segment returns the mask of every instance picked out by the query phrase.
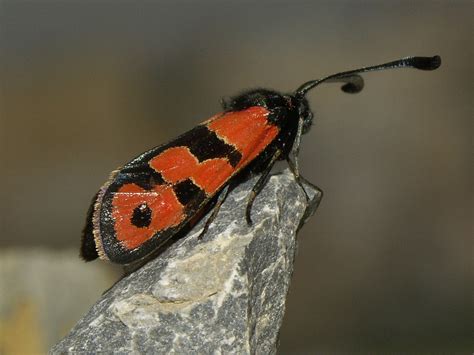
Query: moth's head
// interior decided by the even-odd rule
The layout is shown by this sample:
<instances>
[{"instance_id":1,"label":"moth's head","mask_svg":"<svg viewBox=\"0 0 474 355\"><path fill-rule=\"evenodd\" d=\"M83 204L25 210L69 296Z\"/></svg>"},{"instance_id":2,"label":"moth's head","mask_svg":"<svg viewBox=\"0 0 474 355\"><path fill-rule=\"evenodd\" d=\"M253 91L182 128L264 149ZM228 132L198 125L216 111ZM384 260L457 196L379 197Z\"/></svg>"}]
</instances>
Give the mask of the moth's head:
<instances>
[{"instance_id":1,"label":"moth's head","mask_svg":"<svg viewBox=\"0 0 474 355\"><path fill-rule=\"evenodd\" d=\"M295 107L298 113L298 117L303 121L302 130L302 134L306 134L310 129L313 123L314 114L313 113L309 106L308 100L304 96L292 95L287 95L288 99L291 100L291 106Z\"/></svg>"}]
</instances>

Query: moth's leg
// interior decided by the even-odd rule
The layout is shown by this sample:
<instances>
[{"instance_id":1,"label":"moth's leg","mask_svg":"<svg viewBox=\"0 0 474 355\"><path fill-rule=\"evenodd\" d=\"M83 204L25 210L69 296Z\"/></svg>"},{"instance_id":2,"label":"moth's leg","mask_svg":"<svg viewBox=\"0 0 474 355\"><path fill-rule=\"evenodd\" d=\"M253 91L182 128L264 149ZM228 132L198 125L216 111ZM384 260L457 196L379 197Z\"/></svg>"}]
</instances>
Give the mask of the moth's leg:
<instances>
[{"instance_id":1,"label":"moth's leg","mask_svg":"<svg viewBox=\"0 0 474 355\"><path fill-rule=\"evenodd\" d=\"M324 194L323 190L319 187L317 185L313 184L300 175L299 177L300 183L303 182L307 185L308 185L313 189L316 191L315 196L312 198L314 199L316 204L316 208L318 207L321 201ZM309 198L307 194L306 193L307 198Z\"/></svg>"},{"instance_id":2,"label":"moth's leg","mask_svg":"<svg viewBox=\"0 0 474 355\"><path fill-rule=\"evenodd\" d=\"M260 193L268 179L269 174L273 166L281 154L283 152L279 149L277 149L270 160L268 165L263 172L258 181L257 181L249 195L246 210L246 218L248 225L252 225L251 214L251 209L256 196Z\"/></svg>"},{"instance_id":3,"label":"moth's leg","mask_svg":"<svg viewBox=\"0 0 474 355\"><path fill-rule=\"evenodd\" d=\"M290 162L289 163L293 173L294 174L296 179L299 179L300 174L299 171L299 163L298 159L300 147L304 121L300 113L300 118L299 116L297 131L291 152L294 160L294 164L292 166Z\"/></svg>"},{"instance_id":4,"label":"moth's leg","mask_svg":"<svg viewBox=\"0 0 474 355\"><path fill-rule=\"evenodd\" d=\"M306 192L301 182L302 178L299 171L299 162L298 158L301 140L301 137L303 129L303 119L301 113L299 118L297 131L291 153L293 157L293 162L288 155L287 159L286 159L298 185L301 187L305 195L307 203L309 201L309 197ZM303 181L307 182L306 180Z\"/></svg>"},{"instance_id":5,"label":"moth's leg","mask_svg":"<svg viewBox=\"0 0 474 355\"><path fill-rule=\"evenodd\" d=\"M303 186L302 181L309 184L310 185L314 186L305 179L299 174L298 165L298 161L296 156L293 157L295 161L294 163L288 156L287 160L289 167L293 174L298 185L300 186L304 193L307 202L309 201L309 197L306 191Z\"/></svg>"},{"instance_id":6,"label":"moth's leg","mask_svg":"<svg viewBox=\"0 0 474 355\"><path fill-rule=\"evenodd\" d=\"M201 240L204 235L208 230L210 225L216 217L219 211L221 206L227 197L230 190L230 185L227 185L220 193L217 200L215 205L214 206L211 214L207 220L202 231L198 236L198 240Z\"/></svg>"},{"instance_id":7,"label":"moth's leg","mask_svg":"<svg viewBox=\"0 0 474 355\"><path fill-rule=\"evenodd\" d=\"M288 157L287 161L289 165L290 169L294 175L297 183L301 188L303 191L305 195L306 200L308 203L310 199L303 185L303 182L307 185L311 186L316 192L314 199L316 202L316 207L318 206L323 196L323 192L321 188L320 188L316 185L313 184L300 175L299 174L295 167L294 162L289 158ZM293 158L296 159L296 157Z\"/></svg>"}]
</instances>

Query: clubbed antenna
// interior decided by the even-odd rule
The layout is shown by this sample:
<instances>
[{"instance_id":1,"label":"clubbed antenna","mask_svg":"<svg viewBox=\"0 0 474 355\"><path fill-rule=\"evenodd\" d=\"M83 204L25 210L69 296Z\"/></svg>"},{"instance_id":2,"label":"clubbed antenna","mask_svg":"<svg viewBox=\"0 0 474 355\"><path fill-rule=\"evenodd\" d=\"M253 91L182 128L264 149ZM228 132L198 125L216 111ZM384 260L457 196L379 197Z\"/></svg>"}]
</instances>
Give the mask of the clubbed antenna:
<instances>
[{"instance_id":1,"label":"clubbed antenna","mask_svg":"<svg viewBox=\"0 0 474 355\"><path fill-rule=\"evenodd\" d=\"M322 83L327 82L342 82L345 84L340 88L347 93L358 93L363 89L364 83L363 78L358 74L366 72L399 68L413 68L423 70L436 70L441 64L441 57L437 55L432 57L409 57L394 61L378 65L360 68L361 69L352 70L330 75L322 79L309 81L300 86L295 92L295 96L301 97L305 96L307 92Z\"/></svg>"}]
</instances>

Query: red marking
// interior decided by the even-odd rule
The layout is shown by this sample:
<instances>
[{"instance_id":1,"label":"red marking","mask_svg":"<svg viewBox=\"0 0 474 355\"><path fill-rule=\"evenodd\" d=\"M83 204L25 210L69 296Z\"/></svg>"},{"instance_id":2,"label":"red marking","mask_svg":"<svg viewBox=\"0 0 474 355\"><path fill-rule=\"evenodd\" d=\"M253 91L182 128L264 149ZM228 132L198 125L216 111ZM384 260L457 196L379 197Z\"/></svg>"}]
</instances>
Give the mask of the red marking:
<instances>
[{"instance_id":1,"label":"red marking","mask_svg":"<svg viewBox=\"0 0 474 355\"><path fill-rule=\"evenodd\" d=\"M149 165L156 171L160 173L167 182L174 184L187 179L190 179L208 194L214 194L229 178L235 172L235 168L231 166L227 159L221 158L210 159L200 162L185 146L179 147L169 148L157 156L150 160Z\"/></svg>"},{"instance_id":2,"label":"red marking","mask_svg":"<svg viewBox=\"0 0 474 355\"><path fill-rule=\"evenodd\" d=\"M156 185L150 192L132 183L122 185L114 195L112 203L112 215L115 221L115 230L117 238L122 244L126 248L130 250L138 247L151 238L158 231L178 225L184 218L184 208L179 202L171 186L167 185ZM132 224L131 221L134 209L144 203L152 210L151 222L149 226L140 228Z\"/></svg>"},{"instance_id":3,"label":"red marking","mask_svg":"<svg viewBox=\"0 0 474 355\"><path fill-rule=\"evenodd\" d=\"M234 167L231 166L227 159L219 158L207 160L202 163L200 163L198 168L195 173L191 176L192 180L199 186L203 188L207 194L213 194L232 176L235 171Z\"/></svg>"},{"instance_id":4,"label":"red marking","mask_svg":"<svg viewBox=\"0 0 474 355\"><path fill-rule=\"evenodd\" d=\"M176 183L190 177L196 169L197 160L186 147L175 147L173 148L169 148L150 160L149 165L156 171L160 173L164 179L170 183Z\"/></svg>"},{"instance_id":5,"label":"red marking","mask_svg":"<svg viewBox=\"0 0 474 355\"><path fill-rule=\"evenodd\" d=\"M275 138L279 132L279 127L269 124L268 119L269 112L265 107L255 106L241 111L228 113L215 119L207 125L210 130L214 132L227 143L233 145L242 155L242 159L236 167L236 170L246 165L260 154Z\"/></svg>"}]
</instances>

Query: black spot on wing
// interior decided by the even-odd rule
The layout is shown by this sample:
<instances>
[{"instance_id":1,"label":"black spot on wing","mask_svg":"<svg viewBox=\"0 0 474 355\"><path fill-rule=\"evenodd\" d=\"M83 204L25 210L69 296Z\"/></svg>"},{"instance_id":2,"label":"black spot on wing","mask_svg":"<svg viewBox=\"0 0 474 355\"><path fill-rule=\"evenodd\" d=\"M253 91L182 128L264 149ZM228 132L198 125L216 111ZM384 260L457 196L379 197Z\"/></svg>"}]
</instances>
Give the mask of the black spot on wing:
<instances>
[{"instance_id":1,"label":"black spot on wing","mask_svg":"<svg viewBox=\"0 0 474 355\"><path fill-rule=\"evenodd\" d=\"M238 164L242 157L241 153L233 146L224 142L224 141L219 138L215 132L211 131L204 125L198 125L186 134L178 138L172 142L172 146L186 146L195 157L201 162L205 160L216 158L227 158L230 164L234 167Z\"/></svg>"},{"instance_id":2,"label":"black spot on wing","mask_svg":"<svg viewBox=\"0 0 474 355\"><path fill-rule=\"evenodd\" d=\"M178 183L173 186L174 191L180 203L185 206L190 207L189 204L193 206L198 205L206 198L205 192L199 187L193 183L190 179L187 179Z\"/></svg>"},{"instance_id":3,"label":"black spot on wing","mask_svg":"<svg viewBox=\"0 0 474 355\"><path fill-rule=\"evenodd\" d=\"M152 216L152 211L149 206L145 203L143 203L135 208L133 212L133 214L131 218L131 223L135 226L139 228L142 228L147 227L150 225Z\"/></svg>"}]
</instances>

